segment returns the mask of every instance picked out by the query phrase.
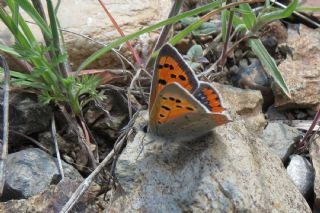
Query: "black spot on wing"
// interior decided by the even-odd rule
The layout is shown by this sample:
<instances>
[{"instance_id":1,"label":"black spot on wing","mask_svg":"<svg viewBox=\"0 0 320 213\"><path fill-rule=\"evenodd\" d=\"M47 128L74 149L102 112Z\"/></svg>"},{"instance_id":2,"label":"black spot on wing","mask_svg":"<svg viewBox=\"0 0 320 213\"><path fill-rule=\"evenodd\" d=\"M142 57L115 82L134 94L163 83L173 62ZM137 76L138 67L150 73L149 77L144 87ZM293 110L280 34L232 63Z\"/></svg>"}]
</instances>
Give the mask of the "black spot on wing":
<instances>
[{"instance_id":1,"label":"black spot on wing","mask_svg":"<svg viewBox=\"0 0 320 213\"><path fill-rule=\"evenodd\" d=\"M167 83L167 81L163 79L159 79L158 83L162 85L166 85Z\"/></svg>"},{"instance_id":2,"label":"black spot on wing","mask_svg":"<svg viewBox=\"0 0 320 213\"><path fill-rule=\"evenodd\" d=\"M166 106L162 105L161 108L167 111L170 111L172 109Z\"/></svg>"},{"instance_id":3,"label":"black spot on wing","mask_svg":"<svg viewBox=\"0 0 320 213\"><path fill-rule=\"evenodd\" d=\"M180 78L178 79L185 81L186 79L186 77L182 75L177 76Z\"/></svg>"}]
</instances>

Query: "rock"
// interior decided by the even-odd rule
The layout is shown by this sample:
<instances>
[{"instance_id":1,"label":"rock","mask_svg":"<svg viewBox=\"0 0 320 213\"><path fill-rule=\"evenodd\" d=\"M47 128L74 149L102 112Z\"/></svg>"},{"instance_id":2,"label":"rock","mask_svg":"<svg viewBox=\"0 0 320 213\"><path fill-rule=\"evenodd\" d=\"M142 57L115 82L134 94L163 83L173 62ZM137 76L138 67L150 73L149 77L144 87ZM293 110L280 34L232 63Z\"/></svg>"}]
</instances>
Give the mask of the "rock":
<instances>
[{"instance_id":1,"label":"rock","mask_svg":"<svg viewBox=\"0 0 320 213\"><path fill-rule=\"evenodd\" d=\"M285 124L273 122L269 122L269 123L266 128L263 132L263 141L272 151L275 154L283 161L281 162L285 162L289 159L288 158L293 151L296 140L299 136L301 134L299 130L293 127L291 127Z\"/></svg>"},{"instance_id":2,"label":"rock","mask_svg":"<svg viewBox=\"0 0 320 213\"><path fill-rule=\"evenodd\" d=\"M10 93L9 102L9 119L10 129L11 129L23 134L28 135L41 132L47 130L48 126L49 126L52 114L52 110L50 106L39 103L36 96L32 94L28 93ZM3 103L3 95L1 90L0 100L1 104L0 106L2 111ZM14 134L10 134L11 141L15 141L16 135ZM0 117L2 123L3 120L3 115L1 112Z\"/></svg>"},{"instance_id":3,"label":"rock","mask_svg":"<svg viewBox=\"0 0 320 213\"><path fill-rule=\"evenodd\" d=\"M277 49L278 43L277 39L273 36L265 36L261 38L261 40L263 44L267 50L270 55L273 56L275 55Z\"/></svg>"},{"instance_id":4,"label":"rock","mask_svg":"<svg viewBox=\"0 0 320 213\"><path fill-rule=\"evenodd\" d=\"M43 151L39 149L35 148L30 148L15 153L9 154L8 157L6 175L5 190L2 198L3 200L27 198L39 193L46 189L50 184L56 184L60 179L60 174L58 168L57 159L49 155ZM75 181L82 180L82 176L73 167L66 163L62 162L63 167L65 176Z\"/></svg>"},{"instance_id":5,"label":"rock","mask_svg":"<svg viewBox=\"0 0 320 213\"><path fill-rule=\"evenodd\" d=\"M84 116L90 127L94 132L108 140L113 139L111 140L116 140L118 136L121 129L127 122L129 116L128 109L128 105L121 96L123 95L118 92L113 90L106 90L106 97L104 101L100 103L100 107L93 104L90 105L88 110L86 111Z\"/></svg>"},{"instance_id":6,"label":"rock","mask_svg":"<svg viewBox=\"0 0 320 213\"><path fill-rule=\"evenodd\" d=\"M75 69L88 57L99 49L103 47L103 44L108 44L121 37L110 20L106 15L98 1L85 0L81 1L75 0L61 1L58 12L58 16L61 27L65 30L63 33L66 46L72 66ZM109 11L117 22L125 35L128 35L167 18L172 4L170 0L147 0L125 1L112 0L104 2ZM116 54L110 52L94 62L90 67L101 68L121 67L121 61ZM136 47L138 51L143 51L144 48L150 51L156 38L155 33L144 34L143 39L138 37L133 44L144 43L145 47L138 45ZM2 23L0 26L0 40L5 44L13 44L14 39ZM121 53L132 62L131 53L125 44L120 49ZM37 40L43 40L40 31L36 31L36 36ZM94 42L77 34L83 35L95 41ZM25 17L25 12L21 9L21 14ZM31 25L31 30L35 29L34 25ZM58 0L53 0L55 6Z\"/></svg>"},{"instance_id":7,"label":"rock","mask_svg":"<svg viewBox=\"0 0 320 213\"><path fill-rule=\"evenodd\" d=\"M275 99L275 106L287 109L288 108L297 108L316 107L320 105L320 55L318 54L320 51L320 29L310 29L301 24L300 33L290 28L289 31L288 45L292 50L292 58L288 54L285 61L280 64L279 68L291 92L292 99L288 98L281 93L279 89L276 90Z\"/></svg>"},{"instance_id":8,"label":"rock","mask_svg":"<svg viewBox=\"0 0 320 213\"><path fill-rule=\"evenodd\" d=\"M114 197L115 201L110 206L109 212L135 212L139 211L148 212L300 212L311 212L308 204L289 178L279 158L270 152L264 145L257 136L257 132L262 131L262 127L252 132L251 126L246 124L245 116L236 116L236 111L245 111L245 106L260 106L261 114L261 97L256 92L239 90L220 86L223 90L219 88L225 99L226 106L235 106L229 109L234 121L225 125L216 128L209 134L190 142L167 141L163 139L146 133L142 131L147 121L147 113L141 114L135 124L134 129L137 133L134 139L130 140L120 156L116 168L116 173L118 180L126 194L125 196ZM245 96L250 96L244 102L240 99ZM240 110L238 102L243 106ZM249 98L253 102L248 102Z\"/></svg>"},{"instance_id":9,"label":"rock","mask_svg":"<svg viewBox=\"0 0 320 213\"><path fill-rule=\"evenodd\" d=\"M272 105L272 106L269 107L266 113L267 117L269 121L280 120L286 120L287 118L284 114L279 111L278 110L277 108Z\"/></svg>"},{"instance_id":10,"label":"rock","mask_svg":"<svg viewBox=\"0 0 320 213\"><path fill-rule=\"evenodd\" d=\"M264 105L265 107L271 105L273 102L273 94L270 86L271 82L260 62L259 60L255 59L253 59L251 64L248 66L240 65L240 69L238 70L237 74L232 76L232 83L237 86L241 88L251 89L256 90L260 90L264 98Z\"/></svg>"},{"instance_id":11,"label":"rock","mask_svg":"<svg viewBox=\"0 0 320 213\"><path fill-rule=\"evenodd\" d=\"M47 132L49 131L41 133L38 136L38 141L45 147L49 150L51 154L55 154L55 148L51 132ZM77 143L74 143L74 141L70 140L68 142L63 139L59 134L56 134L57 141L59 149L59 150L61 154L68 153L74 150L78 145Z\"/></svg>"},{"instance_id":12,"label":"rock","mask_svg":"<svg viewBox=\"0 0 320 213\"><path fill-rule=\"evenodd\" d=\"M314 191L315 195L314 206L314 212L320 212L320 139L319 137L312 141L310 149L310 154L313 167L315 171Z\"/></svg>"},{"instance_id":13,"label":"rock","mask_svg":"<svg viewBox=\"0 0 320 213\"><path fill-rule=\"evenodd\" d=\"M306 197L308 197L312 192L314 183L314 179L315 175L314 170L310 162L305 158L299 155L293 155L289 157L291 159L287 169L288 174L301 193Z\"/></svg>"},{"instance_id":14,"label":"rock","mask_svg":"<svg viewBox=\"0 0 320 213\"><path fill-rule=\"evenodd\" d=\"M39 212L45 212L52 213L59 212L65 204L67 200L71 197L72 193L76 190L81 181L79 180L70 179L67 177L56 185L53 185L41 193L30 198L26 199L15 200L11 200L6 202L0 202L0 212L30 213ZM71 212L85 213L86 212L99 212L99 207L95 206L94 203L96 199L96 195L89 189L89 191L85 192L81 197Z\"/></svg>"},{"instance_id":15,"label":"rock","mask_svg":"<svg viewBox=\"0 0 320 213\"><path fill-rule=\"evenodd\" d=\"M257 135L261 135L263 129L266 125L266 121L262 112L262 96L260 91L251 90L247 89L245 90L229 86L221 85L222 84L213 83L213 86L219 90L222 95L224 104L227 110L235 117L239 115L245 120L245 124L248 129Z\"/></svg>"},{"instance_id":16,"label":"rock","mask_svg":"<svg viewBox=\"0 0 320 213\"><path fill-rule=\"evenodd\" d=\"M264 26L260 31L259 35L263 37L263 41L264 40L268 37L270 38L271 37L275 38L276 42L280 44L286 42L288 38L288 34L287 29L282 22L278 20L279 21L274 21Z\"/></svg>"}]
</instances>

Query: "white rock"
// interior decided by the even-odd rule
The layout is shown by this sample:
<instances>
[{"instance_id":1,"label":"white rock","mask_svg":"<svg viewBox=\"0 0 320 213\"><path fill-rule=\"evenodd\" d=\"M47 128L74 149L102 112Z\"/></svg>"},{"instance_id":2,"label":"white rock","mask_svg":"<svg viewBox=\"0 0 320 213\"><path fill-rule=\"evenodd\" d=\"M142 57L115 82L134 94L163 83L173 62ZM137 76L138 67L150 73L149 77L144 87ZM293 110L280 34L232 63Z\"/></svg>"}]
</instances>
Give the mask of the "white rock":
<instances>
[{"instance_id":1,"label":"white rock","mask_svg":"<svg viewBox=\"0 0 320 213\"><path fill-rule=\"evenodd\" d=\"M314 170L310 162L305 158L299 155L294 155L290 156L290 160L291 159L287 169L288 174L295 184L301 193L306 197L308 194L313 188L314 181L314 177L315 175Z\"/></svg>"}]
</instances>

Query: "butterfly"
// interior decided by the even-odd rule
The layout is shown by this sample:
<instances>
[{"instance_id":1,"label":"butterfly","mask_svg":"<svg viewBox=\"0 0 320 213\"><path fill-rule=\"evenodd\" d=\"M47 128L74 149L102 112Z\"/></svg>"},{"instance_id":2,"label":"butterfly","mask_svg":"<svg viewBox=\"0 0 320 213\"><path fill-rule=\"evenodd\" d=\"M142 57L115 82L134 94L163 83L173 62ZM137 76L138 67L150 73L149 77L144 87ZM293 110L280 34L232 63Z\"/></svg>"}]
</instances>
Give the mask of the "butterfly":
<instances>
[{"instance_id":1,"label":"butterfly","mask_svg":"<svg viewBox=\"0 0 320 213\"><path fill-rule=\"evenodd\" d=\"M161 49L155 64L151 88L149 106L149 132L162 137L169 138L186 138L188 139L198 137L208 132L214 127L225 124L231 120L222 103L222 98L218 91L209 84L198 80L195 74L185 61L178 51L174 47L169 44L165 44Z\"/></svg>"}]
</instances>

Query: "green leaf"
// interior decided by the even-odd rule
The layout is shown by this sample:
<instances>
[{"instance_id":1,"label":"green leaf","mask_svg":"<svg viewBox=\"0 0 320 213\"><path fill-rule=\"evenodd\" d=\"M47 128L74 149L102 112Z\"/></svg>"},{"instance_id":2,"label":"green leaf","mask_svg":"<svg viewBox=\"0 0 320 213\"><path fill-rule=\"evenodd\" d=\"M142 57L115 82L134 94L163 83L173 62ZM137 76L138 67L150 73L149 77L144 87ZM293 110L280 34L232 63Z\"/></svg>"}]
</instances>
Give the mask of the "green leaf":
<instances>
[{"instance_id":1,"label":"green leaf","mask_svg":"<svg viewBox=\"0 0 320 213\"><path fill-rule=\"evenodd\" d=\"M264 68L273 78L275 82L279 85L282 90L289 98L291 97L289 89L286 84L274 60L269 54L259 39L249 39L249 45L253 51L260 60Z\"/></svg>"},{"instance_id":2,"label":"green leaf","mask_svg":"<svg viewBox=\"0 0 320 213\"><path fill-rule=\"evenodd\" d=\"M192 34L195 36L202 36L209 35L214 33L218 33L218 29L217 24L212 21L208 22L204 22L202 25L201 24L199 28L194 30L193 32L192 30Z\"/></svg>"},{"instance_id":3,"label":"green leaf","mask_svg":"<svg viewBox=\"0 0 320 213\"><path fill-rule=\"evenodd\" d=\"M188 50L187 54L190 58L199 57L203 56L203 50L201 45L194 45Z\"/></svg>"},{"instance_id":4,"label":"green leaf","mask_svg":"<svg viewBox=\"0 0 320 213\"><path fill-rule=\"evenodd\" d=\"M252 9L248 3L243 4L239 5L240 10L245 11L242 13L241 14L243 18L243 21L248 29L250 29L255 25L256 21L256 17Z\"/></svg>"},{"instance_id":5,"label":"green leaf","mask_svg":"<svg viewBox=\"0 0 320 213\"><path fill-rule=\"evenodd\" d=\"M255 25L251 30L252 32L256 32L262 27L266 24L272 21L281 19L289 17L294 11L298 4L298 0L293 0L291 4L288 5L286 9L279 9L275 11L271 12L266 12L266 13L259 16L258 15L257 21Z\"/></svg>"}]
</instances>

